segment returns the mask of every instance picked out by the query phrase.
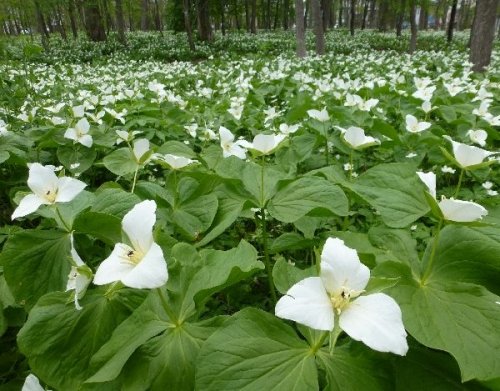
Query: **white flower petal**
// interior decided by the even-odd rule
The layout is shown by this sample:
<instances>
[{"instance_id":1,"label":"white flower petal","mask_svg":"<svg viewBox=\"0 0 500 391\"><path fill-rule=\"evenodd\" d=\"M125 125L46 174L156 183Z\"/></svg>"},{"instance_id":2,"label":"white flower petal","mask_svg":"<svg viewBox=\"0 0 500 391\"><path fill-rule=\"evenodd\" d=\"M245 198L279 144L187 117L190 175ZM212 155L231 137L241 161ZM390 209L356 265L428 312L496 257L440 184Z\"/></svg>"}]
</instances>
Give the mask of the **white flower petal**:
<instances>
[{"instance_id":1,"label":"white flower petal","mask_svg":"<svg viewBox=\"0 0 500 391\"><path fill-rule=\"evenodd\" d=\"M408 350L408 345L406 339L407 334L403 324L401 311L398 305L392 298L385 294L381 293L371 294L373 295L362 296L353 301L340 315L339 324L341 329L345 331L350 337L365 344L375 350L383 352L391 352L402 356L406 354Z\"/></svg>"},{"instance_id":2,"label":"white flower petal","mask_svg":"<svg viewBox=\"0 0 500 391\"><path fill-rule=\"evenodd\" d=\"M156 243L152 243L152 244L148 251L140 262L125 276L120 280L128 287L140 289L151 289L163 286L168 281L168 273L166 264L162 250Z\"/></svg>"},{"instance_id":3,"label":"white flower petal","mask_svg":"<svg viewBox=\"0 0 500 391\"><path fill-rule=\"evenodd\" d=\"M344 140L354 149L370 144L380 143L379 140L374 138L370 136L365 136L365 133L363 129L358 127L349 127L343 134Z\"/></svg>"},{"instance_id":4,"label":"white flower petal","mask_svg":"<svg viewBox=\"0 0 500 391\"><path fill-rule=\"evenodd\" d=\"M317 330L325 330L329 331L333 330L334 324L334 316L333 307L329 297L319 277L309 277L297 283L290 288L285 296L280 299L275 308L275 313L277 317L292 320Z\"/></svg>"},{"instance_id":5,"label":"white flower petal","mask_svg":"<svg viewBox=\"0 0 500 391\"><path fill-rule=\"evenodd\" d=\"M219 131L219 135L221 143L222 146L222 143L233 142L235 137L232 132L228 129L222 126L220 126Z\"/></svg>"},{"instance_id":6,"label":"white flower petal","mask_svg":"<svg viewBox=\"0 0 500 391\"><path fill-rule=\"evenodd\" d=\"M472 146L465 144L460 143L453 140L448 136L444 136L444 138L448 139L452 144L454 154L455 158L460 165L464 168L482 163L485 158L489 156L494 154L494 152L487 151L478 147Z\"/></svg>"},{"instance_id":7,"label":"white flower petal","mask_svg":"<svg viewBox=\"0 0 500 391\"><path fill-rule=\"evenodd\" d=\"M64 139L65 138L73 140L78 140L78 136L77 131L75 128L68 128L65 133L64 135Z\"/></svg>"},{"instance_id":8,"label":"white flower petal","mask_svg":"<svg viewBox=\"0 0 500 391\"><path fill-rule=\"evenodd\" d=\"M335 293L343 287L356 291L362 291L367 285L370 275L369 269L361 263L357 254L356 250L350 248L345 245L343 240L336 238L328 238L324 246L321 256L321 277L327 291L331 294Z\"/></svg>"},{"instance_id":9,"label":"white flower petal","mask_svg":"<svg viewBox=\"0 0 500 391\"><path fill-rule=\"evenodd\" d=\"M41 385L38 379L35 375L31 374L26 377L26 378L21 391L43 391L45 390Z\"/></svg>"},{"instance_id":10,"label":"white flower petal","mask_svg":"<svg viewBox=\"0 0 500 391\"><path fill-rule=\"evenodd\" d=\"M116 243L112 252L99 266L95 274L93 282L97 285L103 285L122 280L136 265L130 261L127 255L129 252L134 250L130 246L120 243Z\"/></svg>"},{"instance_id":11,"label":"white flower petal","mask_svg":"<svg viewBox=\"0 0 500 391\"><path fill-rule=\"evenodd\" d=\"M91 135L85 134L78 139L78 142L88 148L92 147L93 141L93 139Z\"/></svg>"},{"instance_id":12,"label":"white flower petal","mask_svg":"<svg viewBox=\"0 0 500 391\"><path fill-rule=\"evenodd\" d=\"M87 185L83 182L79 180L73 178L65 177L61 177L58 181L58 190L55 202L68 202L74 199Z\"/></svg>"},{"instance_id":13,"label":"white flower petal","mask_svg":"<svg viewBox=\"0 0 500 391\"><path fill-rule=\"evenodd\" d=\"M286 136L284 135L272 135L258 134L254 139L251 148L252 148L264 154L267 154L271 152L283 141Z\"/></svg>"},{"instance_id":14,"label":"white flower petal","mask_svg":"<svg viewBox=\"0 0 500 391\"><path fill-rule=\"evenodd\" d=\"M15 218L23 217L30 214L34 212L43 204L48 204L48 202L34 194L29 194L24 197L20 202L18 206L14 211L11 217L12 220L17 219Z\"/></svg>"},{"instance_id":15,"label":"white flower petal","mask_svg":"<svg viewBox=\"0 0 500 391\"><path fill-rule=\"evenodd\" d=\"M137 161L140 161L142 157L145 153L149 151L149 141L146 139L139 139L134 142L133 148L133 152L135 157Z\"/></svg>"},{"instance_id":16,"label":"white flower petal","mask_svg":"<svg viewBox=\"0 0 500 391\"><path fill-rule=\"evenodd\" d=\"M153 236L152 232L156 219L155 210L156 212L156 203L150 200L146 200L135 205L124 217L122 221L122 227L134 249L139 251L144 255L148 252L153 242Z\"/></svg>"},{"instance_id":17,"label":"white flower petal","mask_svg":"<svg viewBox=\"0 0 500 391\"><path fill-rule=\"evenodd\" d=\"M35 194L41 198L46 198L48 190L52 194L57 191L58 185L58 179L52 167L47 166L43 166L38 163L32 163L29 168L29 176L27 182L28 186Z\"/></svg>"},{"instance_id":18,"label":"white flower petal","mask_svg":"<svg viewBox=\"0 0 500 391\"><path fill-rule=\"evenodd\" d=\"M90 125L87 119L85 118L81 118L77 123L76 125L76 129L82 134L84 134L88 133L90 129Z\"/></svg>"},{"instance_id":19,"label":"white flower petal","mask_svg":"<svg viewBox=\"0 0 500 391\"><path fill-rule=\"evenodd\" d=\"M436 175L432 172L425 173L420 171L418 172L416 172L416 173L424 184L426 185L430 194L435 198L436 198Z\"/></svg>"},{"instance_id":20,"label":"white flower petal","mask_svg":"<svg viewBox=\"0 0 500 391\"><path fill-rule=\"evenodd\" d=\"M458 222L471 222L482 219L482 217L488 214L488 212L485 208L478 204L473 202L451 199L444 199L439 202L439 206L446 220Z\"/></svg>"}]
</instances>

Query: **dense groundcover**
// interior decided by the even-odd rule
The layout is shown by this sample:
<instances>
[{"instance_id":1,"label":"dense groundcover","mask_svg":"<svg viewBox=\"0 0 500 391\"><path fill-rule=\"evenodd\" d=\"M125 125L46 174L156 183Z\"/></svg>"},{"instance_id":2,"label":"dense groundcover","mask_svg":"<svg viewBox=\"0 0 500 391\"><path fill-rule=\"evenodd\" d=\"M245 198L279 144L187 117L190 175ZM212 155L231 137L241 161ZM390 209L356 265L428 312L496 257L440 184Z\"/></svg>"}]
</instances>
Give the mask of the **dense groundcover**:
<instances>
[{"instance_id":1,"label":"dense groundcover","mask_svg":"<svg viewBox=\"0 0 500 391\"><path fill-rule=\"evenodd\" d=\"M181 48L164 43L178 41L180 37L131 36L129 52L104 57L100 48L52 46L52 54L44 56L35 45L24 42L3 43L10 59L0 62L0 387L17 391L30 374L50 390L500 390L500 213L498 156L500 116L500 57L494 52L492 65L484 76L471 73L463 35L453 47L444 48L442 36L421 34L425 49L408 56L403 41L371 32L350 40L344 33L328 36L329 54L300 60L293 56L293 37L287 35L231 36L190 62L158 62L177 57ZM244 44L252 55L242 55Z\"/></svg>"}]
</instances>

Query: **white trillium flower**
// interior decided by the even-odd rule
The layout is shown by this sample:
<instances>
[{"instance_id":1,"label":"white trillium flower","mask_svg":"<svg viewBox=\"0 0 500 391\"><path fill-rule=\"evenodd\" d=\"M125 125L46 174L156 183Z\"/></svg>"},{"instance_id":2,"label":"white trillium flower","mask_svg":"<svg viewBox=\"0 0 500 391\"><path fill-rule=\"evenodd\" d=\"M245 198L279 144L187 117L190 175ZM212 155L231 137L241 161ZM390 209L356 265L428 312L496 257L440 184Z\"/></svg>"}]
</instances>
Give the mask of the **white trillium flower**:
<instances>
[{"instance_id":1,"label":"white trillium flower","mask_svg":"<svg viewBox=\"0 0 500 391\"><path fill-rule=\"evenodd\" d=\"M141 164L145 164L149 159L148 158L146 161L142 161L144 160L144 156L149 152L150 145L148 140L146 139L139 139L134 142L133 147L133 153L137 163Z\"/></svg>"},{"instance_id":2,"label":"white trillium flower","mask_svg":"<svg viewBox=\"0 0 500 391\"><path fill-rule=\"evenodd\" d=\"M428 87L420 88L412 94L412 96L423 101L430 101L436 88L435 86L430 86Z\"/></svg>"},{"instance_id":3,"label":"white trillium flower","mask_svg":"<svg viewBox=\"0 0 500 391\"><path fill-rule=\"evenodd\" d=\"M446 139L449 140L452 144L454 156L456 160L462 168L466 168L480 164L488 157L495 154L496 152L487 151L478 147L472 146L454 141L448 136L442 136Z\"/></svg>"},{"instance_id":4,"label":"white trillium flower","mask_svg":"<svg viewBox=\"0 0 500 391\"><path fill-rule=\"evenodd\" d=\"M321 122L325 122L330 120L329 114L328 113L325 106L325 108L320 111L315 109L308 110L307 113L309 116L310 117L317 120Z\"/></svg>"},{"instance_id":5,"label":"white trillium flower","mask_svg":"<svg viewBox=\"0 0 500 391\"><path fill-rule=\"evenodd\" d=\"M346 129L340 127L336 127L341 130L342 136L345 141L348 145L354 149L360 149L375 145L380 144L380 140L370 136L366 136L364 130L358 127L350 127Z\"/></svg>"},{"instance_id":6,"label":"white trillium flower","mask_svg":"<svg viewBox=\"0 0 500 391\"><path fill-rule=\"evenodd\" d=\"M83 105L78 105L80 106L76 106L72 107L73 116L76 118L82 118L84 115L85 114L84 107Z\"/></svg>"},{"instance_id":7,"label":"white trillium flower","mask_svg":"<svg viewBox=\"0 0 500 391\"><path fill-rule=\"evenodd\" d=\"M430 101L424 101L421 106L421 109L427 114L433 110L431 109L433 109Z\"/></svg>"},{"instance_id":8,"label":"white trillium flower","mask_svg":"<svg viewBox=\"0 0 500 391\"><path fill-rule=\"evenodd\" d=\"M233 133L228 129L222 126L219 129L220 144L223 150L223 155L225 158L231 156L235 156L241 159L246 159L246 147L251 146L251 144L243 140L239 140L235 142L235 137Z\"/></svg>"},{"instance_id":9,"label":"white trillium flower","mask_svg":"<svg viewBox=\"0 0 500 391\"><path fill-rule=\"evenodd\" d=\"M299 125L298 124L292 125L288 125L285 123L279 125L279 132L285 135L293 134L294 133L298 131L299 127Z\"/></svg>"},{"instance_id":10,"label":"white trillium flower","mask_svg":"<svg viewBox=\"0 0 500 391\"><path fill-rule=\"evenodd\" d=\"M129 244L117 243L109 257L102 262L96 272L94 279L95 285L103 285L113 282L120 281L126 286L139 289L149 289L161 287L167 282L168 272L165 259L161 248L153 241L153 229L156 219L156 203L150 200L146 200L134 206L124 217L122 221L122 229L128 238Z\"/></svg>"},{"instance_id":11,"label":"white trillium flower","mask_svg":"<svg viewBox=\"0 0 500 391\"><path fill-rule=\"evenodd\" d=\"M7 129L7 125L8 126L4 121L0 119L0 136L5 136L9 134L10 133Z\"/></svg>"},{"instance_id":12,"label":"white trillium flower","mask_svg":"<svg viewBox=\"0 0 500 391\"><path fill-rule=\"evenodd\" d=\"M115 133L116 133L118 137L116 141L116 144L119 144L124 141L127 142L128 142L132 141L134 137L138 134L143 133L140 131L134 131L130 132L123 130L116 130Z\"/></svg>"},{"instance_id":13,"label":"white trillium flower","mask_svg":"<svg viewBox=\"0 0 500 391\"><path fill-rule=\"evenodd\" d=\"M427 129L431 126L431 123L427 122L419 122L415 116L408 114L405 119L406 121L406 130L412 133L419 133Z\"/></svg>"},{"instance_id":14,"label":"white trillium flower","mask_svg":"<svg viewBox=\"0 0 500 391\"><path fill-rule=\"evenodd\" d=\"M236 105L227 110L236 120L240 120L244 109L244 106Z\"/></svg>"},{"instance_id":15,"label":"white trillium flower","mask_svg":"<svg viewBox=\"0 0 500 391\"><path fill-rule=\"evenodd\" d=\"M170 166L171 168L175 170L180 169L192 164L195 164L200 163L196 160L190 159L182 156L178 156L173 154L167 154L163 155L159 154L154 154L153 157L155 159L160 160L164 162Z\"/></svg>"},{"instance_id":16,"label":"white trillium flower","mask_svg":"<svg viewBox=\"0 0 500 391\"><path fill-rule=\"evenodd\" d=\"M74 199L86 186L86 184L76 179L67 177L57 177L52 166L43 166L38 163L32 163L29 168L29 174L27 182L28 186L33 193L26 196L22 199L12 215L12 219L25 216L34 212L42 205L49 205L61 202L68 202Z\"/></svg>"},{"instance_id":17,"label":"white trillium flower","mask_svg":"<svg viewBox=\"0 0 500 391\"><path fill-rule=\"evenodd\" d=\"M54 116L53 115L50 119L50 120L52 123L52 124L57 126L58 125L65 124L66 122L66 120L60 117Z\"/></svg>"},{"instance_id":18,"label":"white trillium flower","mask_svg":"<svg viewBox=\"0 0 500 391\"><path fill-rule=\"evenodd\" d=\"M251 145L250 148L259 152L264 155L269 154L275 150L278 146L287 136L282 134L274 135L270 135L260 134L255 136Z\"/></svg>"},{"instance_id":19,"label":"white trillium flower","mask_svg":"<svg viewBox=\"0 0 500 391\"><path fill-rule=\"evenodd\" d=\"M356 251L346 246L342 240L337 238L329 238L326 242L321 255L320 277L309 277L292 286L285 295L278 302L275 309L276 316L295 321L317 330L332 331L336 322L340 328L352 338L365 344L376 351L389 352L404 356L408 351L407 336L402 320L402 313L397 303L392 298L385 294L379 293L361 296L370 279L370 270L364 265L360 261Z\"/></svg>"},{"instance_id":20,"label":"white trillium flower","mask_svg":"<svg viewBox=\"0 0 500 391\"><path fill-rule=\"evenodd\" d=\"M76 123L75 128L70 128L65 131L64 137L75 141L89 148L92 146L93 142L92 136L88 134L90 129L90 124L86 118L82 118Z\"/></svg>"},{"instance_id":21,"label":"white trillium flower","mask_svg":"<svg viewBox=\"0 0 500 391\"><path fill-rule=\"evenodd\" d=\"M485 130L481 129L474 130L472 129L467 132L467 134L471 141L483 147L486 145L486 140L488 136L488 134Z\"/></svg>"},{"instance_id":22,"label":"white trillium flower","mask_svg":"<svg viewBox=\"0 0 500 391\"><path fill-rule=\"evenodd\" d=\"M83 261L77 252L74 246L74 239L72 233L70 237L71 247L71 256L74 264L71 268L68 278L66 289L66 291L74 290L74 301L76 310L81 310L82 308L80 305L78 300L82 298L85 294L86 290L92 279L92 273L90 269Z\"/></svg>"},{"instance_id":23,"label":"white trillium flower","mask_svg":"<svg viewBox=\"0 0 500 391\"><path fill-rule=\"evenodd\" d=\"M445 220L456 222L471 222L479 220L484 216L488 214L488 212L485 208L478 204L470 201L457 200L452 198L448 199L443 197L437 204L438 205ZM423 172L417 172L417 174L428 189L429 193L436 199L436 175L432 172L425 173Z\"/></svg>"},{"instance_id":24,"label":"white trillium flower","mask_svg":"<svg viewBox=\"0 0 500 391\"><path fill-rule=\"evenodd\" d=\"M42 387L40 383L38 378L34 375L33 374L29 374L26 378L21 391L45 391L45 388Z\"/></svg>"}]
</instances>

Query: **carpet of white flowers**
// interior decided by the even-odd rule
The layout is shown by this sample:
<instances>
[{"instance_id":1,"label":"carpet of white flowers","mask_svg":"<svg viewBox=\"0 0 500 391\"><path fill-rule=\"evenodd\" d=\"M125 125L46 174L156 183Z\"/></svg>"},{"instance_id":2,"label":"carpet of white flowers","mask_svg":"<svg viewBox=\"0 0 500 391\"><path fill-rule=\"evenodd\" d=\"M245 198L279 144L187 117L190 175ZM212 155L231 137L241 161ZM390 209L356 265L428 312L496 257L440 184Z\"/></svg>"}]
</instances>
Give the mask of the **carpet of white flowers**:
<instances>
[{"instance_id":1,"label":"carpet of white flowers","mask_svg":"<svg viewBox=\"0 0 500 391\"><path fill-rule=\"evenodd\" d=\"M329 54L298 59L293 55L293 35L238 36L226 38L227 50L206 47L194 62L153 61L179 57L181 48L146 47L143 60L139 50L108 56L89 62L84 49L57 47L42 62L35 47L0 63L0 345L0 369L5 387L62 390L483 390L500 388L500 203L499 191L500 57L496 50L487 74L472 74L461 34L457 46L445 50L434 33L422 37L441 50L405 54L399 41L371 32L350 40L346 35L329 37ZM132 46L139 47L149 36L131 36Z\"/></svg>"}]
</instances>

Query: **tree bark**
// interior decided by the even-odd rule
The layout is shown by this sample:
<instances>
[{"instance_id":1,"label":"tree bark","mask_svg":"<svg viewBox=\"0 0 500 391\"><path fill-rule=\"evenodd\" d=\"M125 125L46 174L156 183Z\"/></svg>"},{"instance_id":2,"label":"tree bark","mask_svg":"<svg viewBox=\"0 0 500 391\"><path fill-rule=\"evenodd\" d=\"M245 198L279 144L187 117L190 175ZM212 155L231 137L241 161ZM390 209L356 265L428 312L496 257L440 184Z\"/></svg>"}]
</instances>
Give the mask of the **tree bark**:
<instances>
[{"instance_id":1,"label":"tree bark","mask_svg":"<svg viewBox=\"0 0 500 391\"><path fill-rule=\"evenodd\" d=\"M338 20L338 27L342 27L343 25L343 0L339 0Z\"/></svg>"},{"instance_id":2,"label":"tree bark","mask_svg":"<svg viewBox=\"0 0 500 391\"><path fill-rule=\"evenodd\" d=\"M257 10L257 0L250 0L251 2L251 15L250 26L250 30L252 34L256 34L257 32L256 18Z\"/></svg>"},{"instance_id":3,"label":"tree bark","mask_svg":"<svg viewBox=\"0 0 500 391\"><path fill-rule=\"evenodd\" d=\"M447 42L450 44L453 38L453 31L456 17L457 7L458 0L453 0L448 27L447 34Z\"/></svg>"},{"instance_id":4,"label":"tree bark","mask_svg":"<svg viewBox=\"0 0 500 391\"><path fill-rule=\"evenodd\" d=\"M191 24L189 12L190 4L189 5L189 0L183 0L183 12L185 29L187 34L188 42L191 51L195 51L195 47L193 37Z\"/></svg>"},{"instance_id":5,"label":"tree bark","mask_svg":"<svg viewBox=\"0 0 500 391\"><path fill-rule=\"evenodd\" d=\"M376 16L376 0L370 0L369 22L369 27L372 28L375 26Z\"/></svg>"},{"instance_id":6,"label":"tree bark","mask_svg":"<svg viewBox=\"0 0 500 391\"><path fill-rule=\"evenodd\" d=\"M289 0L284 0L283 5L283 28L284 30L288 30L289 26L289 19L290 5Z\"/></svg>"},{"instance_id":7,"label":"tree bark","mask_svg":"<svg viewBox=\"0 0 500 391\"><path fill-rule=\"evenodd\" d=\"M126 45L125 28L125 21L124 17L122 0L115 0L116 25L117 26L118 38L119 42L123 44L124 45Z\"/></svg>"},{"instance_id":8,"label":"tree bark","mask_svg":"<svg viewBox=\"0 0 500 391\"><path fill-rule=\"evenodd\" d=\"M299 58L302 58L306 56L305 36L304 15L304 4L303 0L295 0L295 10L296 18L295 16L296 30L296 42L297 46L296 49L296 53Z\"/></svg>"},{"instance_id":9,"label":"tree bark","mask_svg":"<svg viewBox=\"0 0 500 391\"><path fill-rule=\"evenodd\" d=\"M73 0L68 0L68 14L70 21L70 25L73 37L75 39L77 38L78 34L77 24L75 14L75 5Z\"/></svg>"},{"instance_id":10,"label":"tree bark","mask_svg":"<svg viewBox=\"0 0 500 391\"><path fill-rule=\"evenodd\" d=\"M470 60L473 64L472 70L475 72L484 72L486 67L490 64L494 38L495 35L496 12L498 5L498 0L481 0L476 2L476 8L470 38Z\"/></svg>"},{"instance_id":11,"label":"tree bark","mask_svg":"<svg viewBox=\"0 0 500 391\"><path fill-rule=\"evenodd\" d=\"M245 20L247 33L251 31L250 24L251 17L250 16L250 9L249 0L245 0Z\"/></svg>"},{"instance_id":12,"label":"tree bark","mask_svg":"<svg viewBox=\"0 0 500 391\"><path fill-rule=\"evenodd\" d=\"M368 7L369 3L368 0L364 0L363 11L362 21L361 28L363 31L366 27L366 21L368 13Z\"/></svg>"},{"instance_id":13,"label":"tree bark","mask_svg":"<svg viewBox=\"0 0 500 391\"><path fill-rule=\"evenodd\" d=\"M141 7L141 30L144 31L148 31L150 26L149 25L149 1L147 0L142 0Z\"/></svg>"},{"instance_id":14,"label":"tree bark","mask_svg":"<svg viewBox=\"0 0 500 391\"><path fill-rule=\"evenodd\" d=\"M40 34L41 38L42 45L46 51L47 49L48 51L48 34L46 30L45 24L43 19L43 15L40 6L39 2L37 0L33 0L35 6L35 10L37 22L37 28Z\"/></svg>"},{"instance_id":15,"label":"tree bark","mask_svg":"<svg viewBox=\"0 0 500 391\"><path fill-rule=\"evenodd\" d=\"M417 35L418 29L416 21L416 0L410 0L410 25L411 33L409 51L410 54L413 54L416 49L417 41Z\"/></svg>"},{"instance_id":16,"label":"tree bark","mask_svg":"<svg viewBox=\"0 0 500 391\"><path fill-rule=\"evenodd\" d=\"M325 41L323 27L323 22L321 13L320 0L311 0L311 4L313 20L313 25L315 37L315 43L316 53L319 55L323 55L325 51Z\"/></svg>"},{"instance_id":17,"label":"tree bark","mask_svg":"<svg viewBox=\"0 0 500 391\"><path fill-rule=\"evenodd\" d=\"M160 4L159 4L158 0L154 0L155 10L155 19L154 17L155 23L155 29L161 33L163 32L162 19Z\"/></svg>"},{"instance_id":18,"label":"tree bark","mask_svg":"<svg viewBox=\"0 0 500 391\"><path fill-rule=\"evenodd\" d=\"M396 26L396 36L400 37L402 32L402 28L406 11L406 0L401 0L400 3L400 9L399 9L397 21Z\"/></svg>"},{"instance_id":19,"label":"tree bark","mask_svg":"<svg viewBox=\"0 0 500 391\"><path fill-rule=\"evenodd\" d=\"M203 41L211 41L213 37L212 36L212 31L210 21L209 4L209 0L198 0L198 5L197 9L198 13L199 37Z\"/></svg>"},{"instance_id":20,"label":"tree bark","mask_svg":"<svg viewBox=\"0 0 500 391\"><path fill-rule=\"evenodd\" d=\"M356 0L351 0L350 3L350 32L351 36L354 36L355 30L355 24L356 6Z\"/></svg>"}]
</instances>

